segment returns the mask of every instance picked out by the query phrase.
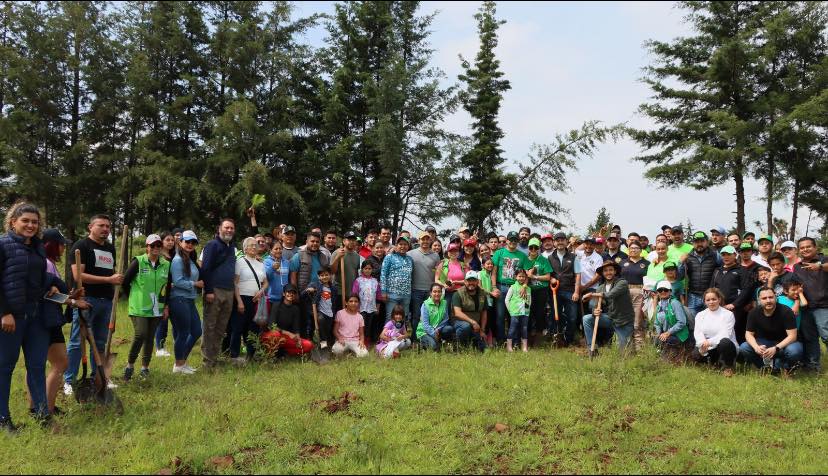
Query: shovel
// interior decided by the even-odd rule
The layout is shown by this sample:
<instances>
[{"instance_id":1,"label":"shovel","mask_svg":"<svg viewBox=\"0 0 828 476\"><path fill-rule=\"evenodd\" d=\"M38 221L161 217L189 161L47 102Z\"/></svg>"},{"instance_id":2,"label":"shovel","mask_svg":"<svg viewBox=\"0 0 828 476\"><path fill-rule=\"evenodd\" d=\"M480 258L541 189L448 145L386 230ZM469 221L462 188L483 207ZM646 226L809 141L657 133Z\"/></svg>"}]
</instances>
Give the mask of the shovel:
<instances>
[{"instance_id":1,"label":"shovel","mask_svg":"<svg viewBox=\"0 0 828 476\"><path fill-rule=\"evenodd\" d=\"M327 363L329 359L326 351L327 344L327 340L324 344L325 348L323 347L323 343L320 337L319 330L316 304L312 304L312 310L315 330L313 338L314 342L314 346L311 352L311 360L319 364L323 364Z\"/></svg>"},{"instance_id":2,"label":"shovel","mask_svg":"<svg viewBox=\"0 0 828 476\"><path fill-rule=\"evenodd\" d=\"M559 311L558 309L557 292L558 286L559 288L560 281L556 281L555 285L551 287L553 295L553 303L555 323L556 330L552 337L552 342L553 346L558 347L562 347L565 341L564 340L563 335L560 331Z\"/></svg>"},{"instance_id":3,"label":"shovel","mask_svg":"<svg viewBox=\"0 0 828 476\"><path fill-rule=\"evenodd\" d=\"M591 346L589 353L590 360L592 360L596 354L597 341L597 337L600 317L595 319L594 324ZM597 304L595 309L599 311L599 315L600 314L603 296L599 296Z\"/></svg>"},{"instance_id":4,"label":"shovel","mask_svg":"<svg viewBox=\"0 0 828 476\"><path fill-rule=\"evenodd\" d=\"M112 309L108 329L108 335L106 345L105 361L104 372L108 379L111 379L112 373L117 356L117 352L112 353L112 342L116 327L117 315L117 309L120 296L121 286L116 286L112 303ZM127 260L128 262L127 251L128 226L124 225L120 246L119 254L120 258L118 265L117 274L123 275L124 271L124 266Z\"/></svg>"}]
</instances>

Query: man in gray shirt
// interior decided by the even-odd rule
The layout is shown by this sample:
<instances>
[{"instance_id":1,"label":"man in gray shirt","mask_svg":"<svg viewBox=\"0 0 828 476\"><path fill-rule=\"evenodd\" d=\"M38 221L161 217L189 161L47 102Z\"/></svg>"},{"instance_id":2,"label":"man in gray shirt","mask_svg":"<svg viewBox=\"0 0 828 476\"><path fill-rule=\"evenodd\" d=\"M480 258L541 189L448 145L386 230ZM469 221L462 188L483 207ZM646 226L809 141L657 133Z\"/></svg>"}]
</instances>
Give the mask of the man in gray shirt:
<instances>
[{"instance_id":1,"label":"man in gray shirt","mask_svg":"<svg viewBox=\"0 0 828 476\"><path fill-rule=\"evenodd\" d=\"M408 255L413 259L412 286L411 305L412 329L416 329L420 319L420 309L424 301L428 298L431 286L434 282L435 269L439 261L439 255L431 250L432 240L431 235L427 232L420 232L418 236L419 248L409 252Z\"/></svg>"}]
</instances>

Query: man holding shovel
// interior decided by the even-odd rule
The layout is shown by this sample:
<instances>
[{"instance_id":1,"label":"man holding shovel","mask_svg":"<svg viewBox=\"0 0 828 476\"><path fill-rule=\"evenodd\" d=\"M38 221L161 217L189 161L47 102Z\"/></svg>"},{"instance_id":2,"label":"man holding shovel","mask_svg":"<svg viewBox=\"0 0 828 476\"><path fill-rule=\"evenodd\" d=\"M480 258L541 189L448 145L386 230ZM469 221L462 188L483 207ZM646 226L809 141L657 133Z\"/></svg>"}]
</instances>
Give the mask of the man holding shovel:
<instances>
[{"instance_id":1,"label":"man holding shovel","mask_svg":"<svg viewBox=\"0 0 828 476\"><path fill-rule=\"evenodd\" d=\"M627 280L619 278L620 268L619 264L607 259L596 271L602 277L595 291L586 293L583 297L584 301L594 298L598 298L598 304L591 314L583 315L583 323L587 346L591 349L590 353L594 355L595 351L593 341L595 337L594 328L597 319L599 328L612 329L617 337L619 350L625 350L631 339L634 329L634 313Z\"/></svg>"}]
</instances>

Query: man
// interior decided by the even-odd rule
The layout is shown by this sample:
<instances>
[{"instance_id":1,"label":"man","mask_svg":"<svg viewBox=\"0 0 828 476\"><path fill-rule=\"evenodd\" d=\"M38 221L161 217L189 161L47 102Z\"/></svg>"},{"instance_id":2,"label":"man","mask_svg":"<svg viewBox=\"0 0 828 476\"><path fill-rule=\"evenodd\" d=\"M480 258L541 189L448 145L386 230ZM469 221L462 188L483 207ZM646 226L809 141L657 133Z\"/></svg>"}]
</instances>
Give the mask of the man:
<instances>
[{"instance_id":1,"label":"man","mask_svg":"<svg viewBox=\"0 0 828 476\"><path fill-rule=\"evenodd\" d=\"M393 251L394 245L391 241L392 237L391 230L389 226L383 226L380 230L379 240L383 244L385 251L385 255L388 256Z\"/></svg>"},{"instance_id":2,"label":"man","mask_svg":"<svg viewBox=\"0 0 828 476\"><path fill-rule=\"evenodd\" d=\"M721 260L718 254L708 247L708 236L703 231L699 231L693 234L693 250L688 256L685 262L685 270L687 278L687 286L688 292L687 307L696 314L705 308L704 297L704 293L709 287L710 282L715 271L721 264Z\"/></svg>"},{"instance_id":3,"label":"man","mask_svg":"<svg viewBox=\"0 0 828 476\"><path fill-rule=\"evenodd\" d=\"M411 235L410 231L406 230L402 230L400 233L400 236L402 236L408 239L410 244L411 240Z\"/></svg>"},{"instance_id":4,"label":"man","mask_svg":"<svg viewBox=\"0 0 828 476\"><path fill-rule=\"evenodd\" d=\"M362 258L366 259L373 254L373 249L375 243L376 243L378 232L374 229L370 229L367 234L364 243L360 248L359 253Z\"/></svg>"},{"instance_id":5,"label":"man","mask_svg":"<svg viewBox=\"0 0 828 476\"><path fill-rule=\"evenodd\" d=\"M620 278L624 280L628 283L629 290L634 312L634 347L637 352L643 349L645 342L646 316L642 308L644 296L643 287L643 280L647 273L649 262L641 257L642 250L638 241L630 240L628 244L629 257L620 263Z\"/></svg>"},{"instance_id":6,"label":"man","mask_svg":"<svg viewBox=\"0 0 828 476\"><path fill-rule=\"evenodd\" d=\"M594 298L603 297L600 307L596 307L591 314L583 315L583 325L587 347L591 349L594 326L597 324L599 328L612 329L617 337L619 350L624 351L627 347L634 331L634 312L627 282L619 277L620 266L613 261L605 261L596 271L604 278L595 291L586 294L581 298L585 301Z\"/></svg>"},{"instance_id":7,"label":"man","mask_svg":"<svg viewBox=\"0 0 828 476\"><path fill-rule=\"evenodd\" d=\"M804 295L809 305L801 310L801 320L802 340L804 347L806 368L819 372L821 351L819 342L820 338L828 347L828 258L818 256L818 250L815 239L808 237L799 238L797 243L801 260L793 266L794 274L803 283Z\"/></svg>"},{"instance_id":8,"label":"man","mask_svg":"<svg viewBox=\"0 0 828 476\"><path fill-rule=\"evenodd\" d=\"M710 230L711 248L717 253L719 253L723 247L727 245L726 238L726 232L723 226L716 226Z\"/></svg>"},{"instance_id":9,"label":"man","mask_svg":"<svg viewBox=\"0 0 828 476\"><path fill-rule=\"evenodd\" d=\"M300 294L300 307L304 324L302 337L309 338L313 335L314 324L312 310L312 303L315 297L305 292L311 282L317 278L318 272L321 267L330 264L327 256L320 251L322 238L320 233L312 231L308 236L304 248L294 255L290 262L290 283L296 286Z\"/></svg>"},{"instance_id":10,"label":"man","mask_svg":"<svg viewBox=\"0 0 828 476\"><path fill-rule=\"evenodd\" d=\"M666 230L663 225L662 230L662 232L666 238L668 246L672 244L673 242L673 227L668 227Z\"/></svg>"},{"instance_id":11,"label":"man","mask_svg":"<svg viewBox=\"0 0 828 476\"><path fill-rule=\"evenodd\" d=\"M202 351L205 368L212 369L216 367L221 346L233 311L236 307L235 300L235 277L236 247L233 241L235 233L235 223L231 218L226 218L221 221L216 237L206 244L203 253L203 264L199 275L204 284L204 309Z\"/></svg>"},{"instance_id":12,"label":"man","mask_svg":"<svg viewBox=\"0 0 828 476\"><path fill-rule=\"evenodd\" d=\"M755 233L751 232L745 232L742 238L743 241L749 243L752 248L755 244L756 237Z\"/></svg>"},{"instance_id":13,"label":"man","mask_svg":"<svg viewBox=\"0 0 828 476\"><path fill-rule=\"evenodd\" d=\"M548 259L551 254L555 252L555 242L554 237L551 233L547 233L540 238L542 244L541 253L544 257Z\"/></svg>"},{"instance_id":14,"label":"man","mask_svg":"<svg viewBox=\"0 0 828 476\"><path fill-rule=\"evenodd\" d=\"M331 260L334 253L338 250L337 244L338 238L337 234L335 230L328 230L324 236L324 245L320 249L320 251L328 256L329 260Z\"/></svg>"},{"instance_id":15,"label":"man","mask_svg":"<svg viewBox=\"0 0 828 476\"><path fill-rule=\"evenodd\" d=\"M528 255L528 242L530 238L531 232L530 228L525 226L520 228L518 233L519 239L518 250Z\"/></svg>"},{"instance_id":16,"label":"man","mask_svg":"<svg viewBox=\"0 0 828 476\"><path fill-rule=\"evenodd\" d=\"M734 314L735 324L734 331L739 344L743 343L746 323L746 315L745 307L753 298L752 292L755 288L745 276L750 276L737 262L736 250L728 245L721 250L722 266L714 271L709 287L719 289L725 297L722 306Z\"/></svg>"},{"instance_id":17,"label":"man","mask_svg":"<svg viewBox=\"0 0 828 476\"><path fill-rule=\"evenodd\" d=\"M362 260L357 251L357 235L352 231L348 231L343 238L343 246L335 251L332 256L331 264L334 280L339 284L341 292L347 297L351 294L353 283L359 275L360 269L360 265ZM340 266L344 262L345 268L345 282L341 283L341 277Z\"/></svg>"},{"instance_id":18,"label":"man","mask_svg":"<svg viewBox=\"0 0 828 476\"><path fill-rule=\"evenodd\" d=\"M482 352L487 348L485 331L488 319L487 310L487 301L485 293L479 289L478 272L471 270L466 272L464 286L454 293L452 300L453 314L452 323L454 327L456 338L460 344L466 345L472 340L476 348Z\"/></svg>"},{"instance_id":19,"label":"man","mask_svg":"<svg viewBox=\"0 0 828 476\"><path fill-rule=\"evenodd\" d=\"M740 235L736 233L732 233L727 236L727 244L735 249L739 249L738 248L742 241Z\"/></svg>"},{"instance_id":20,"label":"man","mask_svg":"<svg viewBox=\"0 0 828 476\"><path fill-rule=\"evenodd\" d=\"M578 319L581 317L578 312L580 295L581 278L580 261L576 254L569 251L567 247L568 241L565 233L559 232L554 235L555 251L547 258L559 283L557 291L558 311L558 323L555 329L554 308L550 316L550 332L559 333L562 325L565 329L564 334L565 343L569 345L575 342L575 332L578 326Z\"/></svg>"},{"instance_id":21,"label":"man","mask_svg":"<svg viewBox=\"0 0 828 476\"><path fill-rule=\"evenodd\" d=\"M437 231L435 227L430 225L429 225L425 227L425 231L430 235L432 244L437 238Z\"/></svg>"},{"instance_id":22,"label":"man","mask_svg":"<svg viewBox=\"0 0 828 476\"><path fill-rule=\"evenodd\" d=\"M413 266L413 260L407 254L411 247L409 239L401 235L397 240L397 244L392 253L386 256L382 264L380 282L381 292L386 308L385 321L390 320L394 305L399 305L406 311L406 318L410 321L409 311L411 298Z\"/></svg>"},{"instance_id":23,"label":"man","mask_svg":"<svg viewBox=\"0 0 828 476\"><path fill-rule=\"evenodd\" d=\"M371 263L372 267L372 275L379 283L381 272L382 264L386 255L384 245L380 241L376 240L373 247L372 254L364 260Z\"/></svg>"},{"instance_id":24,"label":"man","mask_svg":"<svg viewBox=\"0 0 828 476\"><path fill-rule=\"evenodd\" d=\"M787 373L798 366L803 356L803 348L801 343L797 341L797 330L795 317L791 309L786 306L777 304L775 292L766 286L759 289L760 307L751 311L747 318L745 341L739 346L739 356L746 362L752 363L758 367L770 367L772 371L777 372L783 370Z\"/></svg>"},{"instance_id":25,"label":"man","mask_svg":"<svg viewBox=\"0 0 828 476\"><path fill-rule=\"evenodd\" d=\"M460 237L462 242L464 242L471 237L471 232L468 226L462 224L458 230L458 233Z\"/></svg>"},{"instance_id":26,"label":"man","mask_svg":"<svg viewBox=\"0 0 828 476\"><path fill-rule=\"evenodd\" d=\"M274 240L274 235L273 237L272 233L268 232L263 235L266 243L266 253L268 253L270 249L272 249L273 244Z\"/></svg>"},{"instance_id":27,"label":"man","mask_svg":"<svg viewBox=\"0 0 828 476\"><path fill-rule=\"evenodd\" d=\"M622 237L622 233L620 225L615 224L610 231L611 233L615 233L619 238L620 244L620 246L626 247L628 245L627 244L626 240Z\"/></svg>"},{"instance_id":28,"label":"man","mask_svg":"<svg viewBox=\"0 0 828 476\"><path fill-rule=\"evenodd\" d=\"M435 269L440 260L439 255L431 250L432 239L430 233L426 232L420 232L418 236L419 247L408 253L413 263L411 301L411 328L416 330L420 320L420 310L424 301L429 297L430 289L431 285L434 281Z\"/></svg>"},{"instance_id":29,"label":"man","mask_svg":"<svg viewBox=\"0 0 828 476\"><path fill-rule=\"evenodd\" d=\"M497 234L493 232L489 232L486 236L486 241L490 249L492 254L493 254L500 248L500 244L499 239Z\"/></svg>"},{"instance_id":30,"label":"man","mask_svg":"<svg viewBox=\"0 0 828 476\"><path fill-rule=\"evenodd\" d=\"M679 263L679 262L683 263L689 254L693 249L693 245L684 242L684 238L683 227L677 226L672 228L672 245L668 246L668 259L675 262Z\"/></svg>"},{"instance_id":31,"label":"man","mask_svg":"<svg viewBox=\"0 0 828 476\"><path fill-rule=\"evenodd\" d=\"M595 252L596 238L587 235L584 239L584 249L576 251L579 261L579 265L581 284L580 288L582 293L589 293L595 291L595 286L601 278L598 269L602 267L603 260L599 253Z\"/></svg>"},{"instance_id":32,"label":"man","mask_svg":"<svg viewBox=\"0 0 828 476\"><path fill-rule=\"evenodd\" d=\"M82 276L85 293L85 299L92 307L88 313L87 322L93 334L96 346L102 356L105 351L105 347L108 336L108 327L112 309L115 285L120 285L123 281L123 275L115 273L117 255L114 246L108 239L111 229L111 218L107 215L100 214L92 217L87 227L89 235L85 238L76 242L69 257L75 282ZM72 388L82 357L81 352L80 317L77 310L74 310L69 342L67 346L68 365L64 375L64 393L70 396L73 392ZM75 262L75 250L80 250L82 266Z\"/></svg>"},{"instance_id":33,"label":"man","mask_svg":"<svg viewBox=\"0 0 828 476\"><path fill-rule=\"evenodd\" d=\"M295 245L296 241L296 229L292 226L285 226L281 233L282 245L282 255L284 259L290 261L298 251Z\"/></svg>"},{"instance_id":34,"label":"man","mask_svg":"<svg viewBox=\"0 0 828 476\"><path fill-rule=\"evenodd\" d=\"M642 256L646 256L651 250L649 244L650 244L649 239L646 235L640 235L640 240L639 240L642 250Z\"/></svg>"},{"instance_id":35,"label":"man","mask_svg":"<svg viewBox=\"0 0 828 476\"><path fill-rule=\"evenodd\" d=\"M518 250L519 234L513 231L508 233L506 247L497 250L492 257L493 266L492 275L492 297L497 299L497 319L495 323L495 337L498 343L504 342L506 337L506 320L508 316L505 300L509 287L514 284L518 269L525 269L527 255Z\"/></svg>"},{"instance_id":36,"label":"man","mask_svg":"<svg viewBox=\"0 0 828 476\"><path fill-rule=\"evenodd\" d=\"M507 236L503 235L499 235L501 236L498 236L499 246L499 248L503 248L506 247L508 240L507 241Z\"/></svg>"},{"instance_id":37,"label":"man","mask_svg":"<svg viewBox=\"0 0 828 476\"><path fill-rule=\"evenodd\" d=\"M547 258L540 254L540 240L532 237L528 243L529 253L525 262L525 268L527 272L528 284L531 291L531 301L529 319L529 326L530 336L536 336L541 333L545 336L549 327L546 321L547 315L546 309L550 293L550 286L554 283L553 270Z\"/></svg>"},{"instance_id":38,"label":"man","mask_svg":"<svg viewBox=\"0 0 828 476\"><path fill-rule=\"evenodd\" d=\"M606 246L606 250L602 257L605 260L611 260L619 264L628 258L628 255L624 252L620 250L621 244L620 236L618 232L612 232L607 239Z\"/></svg>"},{"instance_id":39,"label":"man","mask_svg":"<svg viewBox=\"0 0 828 476\"><path fill-rule=\"evenodd\" d=\"M754 254L752 258L755 262L764 267L770 268L768 260L773 252L773 238L769 235L762 235L758 240L757 244L758 246L758 253Z\"/></svg>"}]
</instances>

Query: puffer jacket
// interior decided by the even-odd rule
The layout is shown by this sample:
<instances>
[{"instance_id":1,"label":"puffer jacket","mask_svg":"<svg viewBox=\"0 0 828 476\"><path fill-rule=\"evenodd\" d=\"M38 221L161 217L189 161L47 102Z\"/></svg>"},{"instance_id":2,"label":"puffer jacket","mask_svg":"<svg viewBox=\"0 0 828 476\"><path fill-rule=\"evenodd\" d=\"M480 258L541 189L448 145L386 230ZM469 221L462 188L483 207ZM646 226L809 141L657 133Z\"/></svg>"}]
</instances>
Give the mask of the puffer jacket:
<instances>
[{"instance_id":1,"label":"puffer jacket","mask_svg":"<svg viewBox=\"0 0 828 476\"><path fill-rule=\"evenodd\" d=\"M28 276L29 266L29 260L34 252L43 260L42 274L39 281L41 289L35 290L36 295L41 296L45 293L51 280L47 278L46 267L46 257L45 250L39 238L32 238L32 246L27 246L23 237L12 232L0 236L0 283L5 302L5 307L2 311L3 314L11 313L16 318L23 318L26 311L28 286L30 281Z\"/></svg>"},{"instance_id":2,"label":"puffer jacket","mask_svg":"<svg viewBox=\"0 0 828 476\"><path fill-rule=\"evenodd\" d=\"M689 254L684 264L688 281L688 289L690 293L702 295L708 287L715 271L721 265L719 256L715 252L708 248L704 254L699 255L694 251Z\"/></svg>"}]
</instances>

